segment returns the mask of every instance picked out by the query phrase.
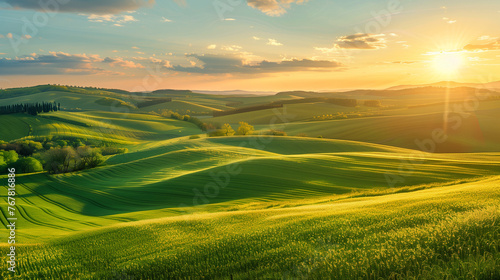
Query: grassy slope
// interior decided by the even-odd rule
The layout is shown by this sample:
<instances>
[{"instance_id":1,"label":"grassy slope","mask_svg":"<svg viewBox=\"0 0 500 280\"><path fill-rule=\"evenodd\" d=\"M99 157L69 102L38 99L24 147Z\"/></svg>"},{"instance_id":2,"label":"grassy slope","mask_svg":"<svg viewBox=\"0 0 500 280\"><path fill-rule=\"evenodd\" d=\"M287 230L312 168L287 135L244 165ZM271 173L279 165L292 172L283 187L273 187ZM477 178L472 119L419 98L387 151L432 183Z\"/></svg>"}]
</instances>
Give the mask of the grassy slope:
<instances>
[{"instance_id":1,"label":"grassy slope","mask_svg":"<svg viewBox=\"0 0 500 280\"><path fill-rule=\"evenodd\" d=\"M349 112L358 112L371 111L371 108L365 107L364 106L355 108L341 106L325 103L308 103L306 104L285 104L283 108L262 110L237 114L211 118L209 122L220 123L229 123L235 125L237 125L241 120L253 125L268 125L272 123L294 122L307 120L311 119L315 116L319 116L329 114L335 114L338 112L348 113ZM283 119L278 116L283 115L287 119Z\"/></svg>"},{"instance_id":2,"label":"grassy slope","mask_svg":"<svg viewBox=\"0 0 500 280\"><path fill-rule=\"evenodd\" d=\"M236 279L259 279L267 277L278 279L290 277L320 279L377 279L382 278L405 279L468 279L495 279L499 277L500 255L500 210L498 206L500 177L496 176L478 181L411 192L372 197L350 198L338 201L279 209L245 210L164 218L117 225L93 231L77 234L42 245L31 247L22 246L19 250L29 250L33 254L23 255L23 266L18 268L29 277L55 279L70 275L79 279L116 279L117 275L138 279L177 279L184 277L215 279L228 279L231 274ZM52 270L45 269L49 264Z\"/></svg>"},{"instance_id":3,"label":"grassy slope","mask_svg":"<svg viewBox=\"0 0 500 280\"><path fill-rule=\"evenodd\" d=\"M389 173L397 174L403 165L401 160L414 153L409 150L356 142L286 137L265 138L260 140L273 140L260 149L251 146L259 137L234 137L230 138L171 141L168 145L117 156L110 159L105 166L81 172L52 176L41 173L19 177L18 200L24 220L18 233L27 244L122 221L139 220L161 216L179 215L190 206L194 206L206 199L210 206L190 211L218 211L244 204L275 202L347 194L354 192L389 188L384 174ZM407 174L398 186L407 186L451 181L459 179L475 178L500 173L498 154L471 154L467 156L451 155L427 155L425 160L414 166L415 172ZM196 201L194 188L203 193L207 183L217 182L214 176L224 182L229 178L227 186L220 188L217 196L204 196ZM232 164L240 173L227 177L221 175ZM241 143L247 143L247 148L240 148Z\"/></svg>"},{"instance_id":4,"label":"grassy slope","mask_svg":"<svg viewBox=\"0 0 500 280\"><path fill-rule=\"evenodd\" d=\"M23 114L14 114L12 115L4 115L0 116L0 121L1 125L0 128L0 136L1 134L0 140L9 141L24 137L29 135L30 130L29 125L26 121L29 117Z\"/></svg>"},{"instance_id":5,"label":"grassy slope","mask_svg":"<svg viewBox=\"0 0 500 280\"><path fill-rule=\"evenodd\" d=\"M0 121L5 122L8 126L3 126L0 132L0 139L5 140L11 140L28 136L29 124L33 129L31 136L68 136L102 140L105 142L113 142L126 145L146 143L145 141L157 140L161 140L196 134L201 132L197 127L190 123L149 115L130 113L126 114L115 112L90 111L86 112L54 112L37 116L21 115L14 117L10 115L4 115L0 116Z\"/></svg>"},{"instance_id":6,"label":"grassy slope","mask_svg":"<svg viewBox=\"0 0 500 280\"><path fill-rule=\"evenodd\" d=\"M413 149L419 149L414 140L432 139L433 130L445 127L443 126L443 113L432 113L428 114L402 115L372 117L356 119L323 121L317 122L287 123L282 128L290 135L295 135L299 133L304 133L312 137L320 135L324 137L376 143ZM496 124L493 116L486 117L468 113L466 118L461 119L461 125L455 130L450 128L447 133L449 137L446 142L436 146L436 152L476 152L499 151L498 141L500 141L500 135L495 128Z\"/></svg>"}]
</instances>

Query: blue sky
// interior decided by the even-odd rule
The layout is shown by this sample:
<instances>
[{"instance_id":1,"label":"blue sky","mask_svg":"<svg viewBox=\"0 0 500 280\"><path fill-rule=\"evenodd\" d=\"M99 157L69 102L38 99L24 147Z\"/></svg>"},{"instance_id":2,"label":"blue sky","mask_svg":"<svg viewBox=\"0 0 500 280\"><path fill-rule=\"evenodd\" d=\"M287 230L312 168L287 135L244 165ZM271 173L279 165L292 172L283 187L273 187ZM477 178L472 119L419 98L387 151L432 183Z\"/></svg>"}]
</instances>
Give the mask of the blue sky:
<instances>
[{"instance_id":1,"label":"blue sky","mask_svg":"<svg viewBox=\"0 0 500 280\"><path fill-rule=\"evenodd\" d=\"M58 13L46 13L37 0L0 0L0 81L3 87L50 83L108 86L129 89L140 87L157 88L165 87L220 90L231 89L274 90L297 89L318 90L361 87L382 87L405 83L423 83L449 79L467 82L479 82L500 80L500 74L495 66L499 64L499 34L495 27L499 25L500 3L490 0L469 1L361 0L348 1L302 0L185 0L148 1L124 0L45 0L41 2L57 5ZM157 83L144 86L144 78L155 75ZM453 67L441 67L435 64L452 61Z\"/></svg>"}]
</instances>

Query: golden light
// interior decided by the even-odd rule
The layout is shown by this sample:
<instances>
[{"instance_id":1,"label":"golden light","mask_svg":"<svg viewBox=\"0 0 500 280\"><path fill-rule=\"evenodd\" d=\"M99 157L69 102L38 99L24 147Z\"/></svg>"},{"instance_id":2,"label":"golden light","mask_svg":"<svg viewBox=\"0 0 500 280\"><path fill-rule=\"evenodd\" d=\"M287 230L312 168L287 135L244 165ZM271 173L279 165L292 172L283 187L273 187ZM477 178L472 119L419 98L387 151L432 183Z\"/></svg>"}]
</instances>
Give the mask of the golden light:
<instances>
[{"instance_id":1,"label":"golden light","mask_svg":"<svg viewBox=\"0 0 500 280\"><path fill-rule=\"evenodd\" d=\"M465 61L464 57L463 57L462 53L458 52L441 52L436 54L433 62L434 69L440 74L448 76L452 76L458 74L458 72L463 65Z\"/></svg>"}]
</instances>

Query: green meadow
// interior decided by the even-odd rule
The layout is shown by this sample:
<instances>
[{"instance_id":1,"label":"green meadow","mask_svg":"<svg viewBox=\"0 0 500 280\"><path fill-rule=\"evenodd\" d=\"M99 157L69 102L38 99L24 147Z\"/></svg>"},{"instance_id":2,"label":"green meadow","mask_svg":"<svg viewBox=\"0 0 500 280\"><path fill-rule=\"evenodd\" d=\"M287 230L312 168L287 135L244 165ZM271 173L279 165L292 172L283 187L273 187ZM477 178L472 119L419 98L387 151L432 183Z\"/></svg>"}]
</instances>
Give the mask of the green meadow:
<instances>
[{"instance_id":1,"label":"green meadow","mask_svg":"<svg viewBox=\"0 0 500 280\"><path fill-rule=\"evenodd\" d=\"M420 90L331 93L316 93L327 98L357 99L358 105L351 107L320 101L306 102L315 93L291 92L267 96L229 96L170 90L139 94L102 89L87 89L55 86L44 91L33 90L28 94L0 94L0 105L36 102L61 102L61 110L31 115L21 113L0 115L0 140L11 143L52 139L77 139L101 149L108 147L127 148L127 153L103 154L103 162L92 168L56 174L45 171L16 173L16 275L9 272L4 264L0 274L4 279L500 279L500 135L495 121L500 117L500 94L493 92L480 100L473 91L455 90L448 122L443 118L442 94L429 95ZM228 123L236 131L240 122L246 122L255 128L254 134L209 137L192 118L215 130ZM238 109L300 99L306 100L281 107L212 117L212 112ZM5 187L1 194L1 221L5 228L9 222L7 193ZM10 250L7 229L3 229L0 251L4 257ZM474 108L462 105L466 98L477 98ZM365 106L365 100L380 100L380 107ZM43 163L43 152L32 154ZM171 113L190 116L181 118L171 117ZM8 176L4 173L0 178L6 185ZM146 101L153 104L145 107L137 106ZM279 135L271 135L268 131L280 131ZM436 129L443 131L437 138Z\"/></svg>"}]
</instances>

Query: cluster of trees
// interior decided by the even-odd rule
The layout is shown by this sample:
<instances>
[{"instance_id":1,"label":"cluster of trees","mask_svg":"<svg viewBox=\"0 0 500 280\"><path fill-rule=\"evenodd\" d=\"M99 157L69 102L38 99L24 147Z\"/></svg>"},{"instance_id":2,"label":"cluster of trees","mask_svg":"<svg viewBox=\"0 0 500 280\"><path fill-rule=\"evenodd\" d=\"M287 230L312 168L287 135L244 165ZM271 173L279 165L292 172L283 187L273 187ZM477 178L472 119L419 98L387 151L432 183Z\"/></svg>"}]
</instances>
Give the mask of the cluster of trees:
<instances>
[{"instance_id":1,"label":"cluster of trees","mask_svg":"<svg viewBox=\"0 0 500 280\"><path fill-rule=\"evenodd\" d=\"M348 113L338 112L335 114L328 114L324 115L314 116L312 120L314 121L333 120L343 119L358 118L370 116L375 115L372 113L362 113L356 112Z\"/></svg>"},{"instance_id":2,"label":"cluster of trees","mask_svg":"<svg viewBox=\"0 0 500 280\"><path fill-rule=\"evenodd\" d=\"M381 102L380 100L365 100L364 103L365 106L370 107L382 107Z\"/></svg>"},{"instance_id":3,"label":"cluster of trees","mask_svg":"<svg viewBox=\"0 0 500 280\"><path fill-rule=\"evenodd\" d=\"M56 111L60 110L60 103L52 102L43 102L41 103L27 103L23 104L23 103L11 105L0 106L0 114L27 113L31 115L36 115L43 112L45 113L48 112Z\"/></svg>"},{"instance_id":4,"label":"cluster of trees","mask_svg":"<svg viewBox=\"0 0 500 280\"><path fill-rule=\"evenodd\" d=\"M8 151L0 150L0 173L6 173L8 168L15 168L17 173L25 173L38 172L43 171L43 167L40 161L33 157L19 157L16 151L12 150Z\"/></svg>"},{"instance_id":5,"label":"cluster of trees","mask_svg":"<svg viewBox=\"0 0 500 280\"><path fill-rule=\"evenodd\" d=\"M249 135L253 133L254 131L254 127L245 122L239 122L239 126L236 132L228 123L223 124L221 128L208 133L209 138L210 137L225 136L232 136L236 134L239 135Z\"/></svg>"},{"instance_id":6,"label":"cluster of trees","mask_svg":"<svg viewBox=\"0 0 500 280\"><path fill-rule=\"evenodd\" d=\"M72 138L64 138L45 137L36 139L40 141L28 140L13 141L9 143L0 141L0 172L5 172L8 168L15 167L17 172L24 173L39 172L44 170L50 173L62 173L75 171L84 169L93 168L104 161L104 156L125 153L129 151L125 148L107 146L95 147L88 145L93 142L86 139Z\"/></svg>"},{"instance_id":7,"label":"cluster of trees","mask_svg":"<svg viewBox=\"0 0 500 280\"><path fill-rule=\"evenodd\" d=\"M94 168L104 161L104 158L99 148L94 148L86 146L81 146L76 149L70 146L66 146L62 148L54 148L46 151L41 155L45 164L45 168L48 172L53 174L71 172L85 169Z\"/></svg>"},{"instance_id":8,"label":"cluster of trees","mask_svg":"<svg viewBox=\"0 0 500 280\"><path fill-rule=\"evenodd\" d=\"M170 110L162 110L160 114L161 116L170 118L178 120L185 121L192 123L198 127L203 131L207 131L215 129L215 126L212 124L206 123L195 117L186 114L186 115L181 114L177 112L174 112Z\"/></svg>"},{"instance_id":9,"label":"cluster of trees","mask_svg":"<svg viewBox=\"0 0 500 280\"><path fill-rule=\"evenodd\" d=\"M337 98L315 97L312 97L308 98L295 99L283 100L275 101L271 104L292 104L311 103L315 103L320 102L329 103L341 106L348 107L354 107L358 106L358 100L355 99Z\"/></svg>"}]
</instances>

